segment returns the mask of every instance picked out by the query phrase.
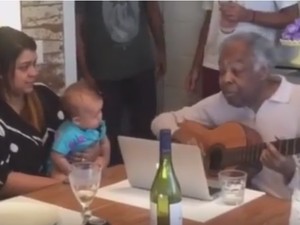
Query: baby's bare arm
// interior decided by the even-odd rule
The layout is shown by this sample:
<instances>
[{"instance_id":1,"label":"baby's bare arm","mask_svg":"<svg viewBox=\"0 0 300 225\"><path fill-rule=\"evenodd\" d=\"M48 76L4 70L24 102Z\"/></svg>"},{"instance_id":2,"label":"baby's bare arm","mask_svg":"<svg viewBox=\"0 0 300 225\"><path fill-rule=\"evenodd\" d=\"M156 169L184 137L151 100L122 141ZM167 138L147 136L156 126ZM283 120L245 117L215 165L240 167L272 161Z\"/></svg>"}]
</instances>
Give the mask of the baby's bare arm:
<instances>
[{"instance_id":1,"label":"baby's bare arm","mask_svg":"<svg viewBox=\"0 0 300 225\"><path fill-rule=\"evenodd\" d=\"M110 142L108 138L109 137L106 137L99 143L100 147L100 157L102 158L101 161L102 163L100 164L104 167L107 167L109 165L110 161L110 157L111 151ZM100 162L100 159L99 160Z\"/></svg>"}]
</instances>

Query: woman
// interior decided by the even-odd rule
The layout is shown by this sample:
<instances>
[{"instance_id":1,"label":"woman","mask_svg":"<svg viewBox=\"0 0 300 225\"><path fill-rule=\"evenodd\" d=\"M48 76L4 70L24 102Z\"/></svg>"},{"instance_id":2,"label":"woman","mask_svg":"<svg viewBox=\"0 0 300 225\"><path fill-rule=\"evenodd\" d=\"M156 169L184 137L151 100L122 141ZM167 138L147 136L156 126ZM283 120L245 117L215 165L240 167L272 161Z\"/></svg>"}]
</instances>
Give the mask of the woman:
<instances>
[{"instance_id":1,"label":"woman","mask_svg":"<svg viewBox=\"0 0 300 225\"><path fill-rule=\"evenodd\" d=\"M38 74L36 66L36 62L37 58L35 41L24 33L8 27L1 27L0 30L0 197L7 197L26 193L51 185L62 182L62 181L46 177L46 167L55 131L62 121L64 116L59 106L59 98L49 89L45 86L35 84Z\"/></svg>"}]
</instances>

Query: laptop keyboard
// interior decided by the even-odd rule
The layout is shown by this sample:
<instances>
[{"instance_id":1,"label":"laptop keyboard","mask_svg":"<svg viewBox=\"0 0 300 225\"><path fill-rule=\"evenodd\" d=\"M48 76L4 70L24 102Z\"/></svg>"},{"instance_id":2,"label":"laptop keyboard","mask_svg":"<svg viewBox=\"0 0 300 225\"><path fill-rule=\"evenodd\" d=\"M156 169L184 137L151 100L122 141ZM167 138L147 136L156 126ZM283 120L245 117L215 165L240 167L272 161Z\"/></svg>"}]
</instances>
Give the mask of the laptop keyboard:
<instances>
[{"instance_id":1,"label":"laptop keyboard","mask_svg":"<svg viewBox=\"0 0 300 225\"><path fill-rule=\"evenodd\" d=\"M208 189L209 187L209 191L210 195L213 195L219 192L220 192L220 188L212 187L209 186Z\"/></svg>"}]
</instances>

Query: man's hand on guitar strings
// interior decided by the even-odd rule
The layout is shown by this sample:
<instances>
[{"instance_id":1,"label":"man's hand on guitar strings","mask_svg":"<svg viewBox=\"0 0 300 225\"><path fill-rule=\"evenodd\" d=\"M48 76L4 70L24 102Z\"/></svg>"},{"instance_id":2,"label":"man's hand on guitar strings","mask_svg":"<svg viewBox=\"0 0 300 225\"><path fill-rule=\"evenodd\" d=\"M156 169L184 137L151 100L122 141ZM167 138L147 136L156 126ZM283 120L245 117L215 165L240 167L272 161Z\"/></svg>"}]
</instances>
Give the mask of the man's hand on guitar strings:
<instances>
[{"instance_id":1,"label":"man's hand on guitar strings","mask_svg":"<svg viewBox=\"0 0 300 225\"><path fill-rule=\"evenodd\" d=\"M295 164L294 160L290 157L286 157L281 154L276 148L273 144L267 143L267 148L263 150L260 159L264 166L265 166L277 172L282 174L287 182L288 182L292 179L295 169Z\"/></svg>"},{"instance_id":2,"label":"man's hand on guitar strings","mask_svg":"<svg viewBox=\"0 0 300 225\"><path fill-rule=\"evenodd\" d=\"M282 168L285 163L286 160L285 157L278 152L274 145L267 143L267 148L263 150L263 151L260 158L262 163L267 167L281 173Z\"/></svg>"}]
</instances>

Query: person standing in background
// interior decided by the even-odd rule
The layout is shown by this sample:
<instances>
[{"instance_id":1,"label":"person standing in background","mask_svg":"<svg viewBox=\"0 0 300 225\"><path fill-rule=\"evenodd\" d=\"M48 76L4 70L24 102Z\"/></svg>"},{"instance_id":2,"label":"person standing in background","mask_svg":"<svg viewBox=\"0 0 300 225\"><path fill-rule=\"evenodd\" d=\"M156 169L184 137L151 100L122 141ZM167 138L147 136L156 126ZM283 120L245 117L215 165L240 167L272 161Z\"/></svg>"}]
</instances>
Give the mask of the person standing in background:
<instances>
[{"instance_id":1,"label":"person standing in background","mask_svg":"<svg viewBox=\"0 0 300 225\"><path fill-rule=\"evenodd\" d=\"M117 136L122 134L121 128L124 109L128 109L129 112L131 132L127 135L143 138L153 138L150 128L150 124L156 113L156 84L155 77L158 78L164 75L166 71L166 58L165 43L163 27L163 19L159 7L158 2L154 1L139 2L137 1L76 1L77 47L77 55L79 64L79 68L83 78L97 85L97 87L102 92L105 102L103 110L103 117L106 122L108 136L111 142L111 165L119 164L123 162L117 140ZM154 41L154 49L151 37L151 33Z\"/></svg>"},{"instance_id":2,"label":"person standing in background","mask_svg":"<svg viewBox=\"0 0 300 225\"><path fill-rule=\"evenodd\" d=\"M200 77L202 78L202 98L205 98L220 91L218 78L219 74L218 60L219 56L219 46L226 37L238 32L256 32L267 38L272 42L276 42L276 31L283 28L292 22L299 16L298 1L210 1L202 2L206 15L200 32L198 44L192 67L186 78L186 89L190 92L194 92Z\"/></svg>"}]
</instances>

